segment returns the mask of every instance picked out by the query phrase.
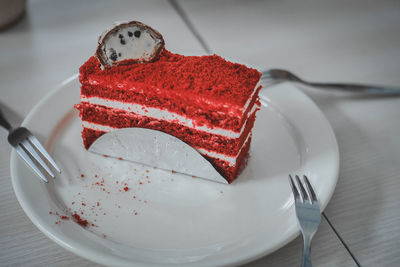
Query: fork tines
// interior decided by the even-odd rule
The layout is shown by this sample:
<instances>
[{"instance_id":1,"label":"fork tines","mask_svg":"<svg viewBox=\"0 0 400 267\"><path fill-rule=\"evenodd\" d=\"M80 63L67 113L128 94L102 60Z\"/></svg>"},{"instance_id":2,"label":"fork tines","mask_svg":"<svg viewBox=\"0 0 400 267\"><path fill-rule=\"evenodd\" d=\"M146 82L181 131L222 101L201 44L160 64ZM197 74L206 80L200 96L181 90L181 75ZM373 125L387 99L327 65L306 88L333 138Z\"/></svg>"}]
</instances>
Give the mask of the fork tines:
<instances>
[{"instance_id":1,"label":"fork tines","mask_svg":"<svg viewBox=\"0 0 400 267\"><path fill-rule=\"evenodd\" d=\"M48 173L50 177L55 178L55 175L39 154L40 153L51 165L57 172L61 173L60 169L52 158L41 144L33 134L29 134L25 139L15 146L16 151L24 160L38 175L44 182L48 183L48 179L42 172L32 159L32 158Z\"/></svg>"},{"instance_id":2,"label":"fork tines","mask_svg":"<svg viewBox=\"0 0 400 267\"><path fill-rule=\"evenodd\" d=\"M306 175L303 175L303 178L305 186L303 184L300 179L298 175L295 175L295 182L291 175L289 175L289 180L294 196L296 200L300 198L301 202L309 201L310 203L317 202L317 198L315 193Z\"/></svg>"}]
</instances>

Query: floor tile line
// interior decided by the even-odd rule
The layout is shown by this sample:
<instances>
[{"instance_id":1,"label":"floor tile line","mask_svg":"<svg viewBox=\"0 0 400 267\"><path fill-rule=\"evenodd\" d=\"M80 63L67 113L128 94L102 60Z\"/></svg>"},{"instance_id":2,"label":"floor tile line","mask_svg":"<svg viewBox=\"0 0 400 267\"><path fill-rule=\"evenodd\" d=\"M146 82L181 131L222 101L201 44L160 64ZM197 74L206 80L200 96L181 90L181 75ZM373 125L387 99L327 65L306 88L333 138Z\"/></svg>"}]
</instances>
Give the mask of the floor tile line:
<instances>
[{"instance_id":1,"label":"floor tile line","mask_svg":"<svg viewBox=\"0 0 400 267\"><path fill-rule=\"evenodd\" d=\"M344 240L333 225L329 219L325 212L322 212L322 214L325 219L340 241L352 258L354 262L355 262L358 267L361 267L361 265L360 263L350 249Z\"/></svg>"},{"instance_id":2,"label":"floor tile line","mask_svg":"<svg viewBox=\"0 0 400 267\"><path fill-rule=\"evenodd\" d=\"M211 54L212 54L212 51L208 45L197 30L189 18L187 14L183 9L181 5L176 1L178 0L169 0L169 2L181 18L189 29L193 34L199 42L206 53Z\"/></svg>"}]
</instances>

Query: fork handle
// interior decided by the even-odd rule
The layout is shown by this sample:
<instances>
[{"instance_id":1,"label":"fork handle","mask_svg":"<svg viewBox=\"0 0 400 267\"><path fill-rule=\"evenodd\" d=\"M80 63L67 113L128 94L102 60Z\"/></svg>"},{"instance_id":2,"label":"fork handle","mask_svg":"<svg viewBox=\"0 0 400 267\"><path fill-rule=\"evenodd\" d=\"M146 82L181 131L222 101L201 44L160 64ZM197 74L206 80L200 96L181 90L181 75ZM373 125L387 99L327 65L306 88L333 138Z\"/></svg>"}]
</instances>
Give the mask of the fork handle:
<instances>
[{"instance_id":1,"label":"fork handle","mask_svg":"<svg viewBox=\"0 0 400 267\"><path fill-rule=\"evenodd\" d=\"M1 109L0 110L0 125L9 131L13 130L12 129L12 126L11 125L6 119Z\"/></svg>"},{"instance_id":2,"label":"fork handle","mask_svg":"<svg viewBox=\"0 0 400 267\"><path fill-rule=\"evenodd\" d=\"M387 95L394 94L400 94L400 88L387 87L381 86L376 86L368 85L356 84L334 83L322 83L310 82L302 81L306 84L315 87L319 87L337 89L349 91L360 92L360 93L381 94L389 94Z\"/></svg>"},{"instance_id":3,"label":"fork handle","mask_svg":"<svg viewBox=\"0 0 400 267\"><path fill-rule=\"evenodd\" d=\"M308 237L304 237L303 235L303 250L302 267L312 267L311 256L311 239Z\"/></svg>"}]
</instances>

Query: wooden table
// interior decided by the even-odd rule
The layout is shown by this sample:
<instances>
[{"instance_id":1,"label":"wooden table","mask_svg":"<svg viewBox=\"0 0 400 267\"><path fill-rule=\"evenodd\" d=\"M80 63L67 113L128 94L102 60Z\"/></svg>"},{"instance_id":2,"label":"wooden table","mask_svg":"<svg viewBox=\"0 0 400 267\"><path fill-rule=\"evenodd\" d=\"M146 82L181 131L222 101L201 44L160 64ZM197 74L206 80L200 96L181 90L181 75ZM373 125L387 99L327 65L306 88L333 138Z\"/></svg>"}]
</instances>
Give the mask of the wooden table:
<instances>
[{"instance_id":1,"label":"wooden table","mask_svg":"<svg viewBox=\"0 0 400 267\"><path fill-rule=\"evenodd\" d=\"M197 55L212 52L236 61L249 63L262 70L274 67L289 69L307 79L319 81L340 81L392 85L400 88L400 3L396 1L227 1L223 0L215 1L65 1L33 0L28 2L26 16L18 25L0 34L0 107L15 125L19 124L35 104L62 81L76 73L84 60L94 53L97 36L114 21L135 19L151 25L163 33L169 50L187 55ZM350 249L364 266L397 266L400 259L400 97L376 97L301 87L305 93L312 98L325 114L334 129L340 149L340 177L335 193L325 212ZM58 246L44 235L32 224L18 204L11 185L9 164L10 148L6 140L6 132L0 129L0 265L27 266L95 266L91 263ZM324 218L313 244L314 266L357 266ZM253 266L295 266L299 264L302 244L301 238L297 238L285 247L248 265Z\"/></svg>"}]
</instances>

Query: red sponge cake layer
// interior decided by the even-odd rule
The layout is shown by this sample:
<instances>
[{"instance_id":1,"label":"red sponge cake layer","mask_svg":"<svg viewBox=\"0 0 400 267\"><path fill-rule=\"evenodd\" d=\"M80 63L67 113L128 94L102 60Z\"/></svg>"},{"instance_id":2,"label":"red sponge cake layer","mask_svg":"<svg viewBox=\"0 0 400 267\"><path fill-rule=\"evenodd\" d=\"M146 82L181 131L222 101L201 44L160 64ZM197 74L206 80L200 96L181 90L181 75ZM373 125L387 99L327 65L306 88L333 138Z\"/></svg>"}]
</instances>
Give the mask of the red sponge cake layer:
<instances>
[{"instance_id":1,"label":"red sponge cake layer","mask_svg":"<svg viewBox=\"0 0 400 267\"><path fill-rule=\"evenodd\" d=\"M84 126L91 127L89 122L94 122L98 125L93 127L99 129L109 130L123 128L136 127L145 128L162 131L178 138L195 148L202 148L211 151L224 154L231 156L235 156L243 145L253 126L255 121L255 112L252 113L243 129L243 134L240 134L238 138L229 138L225 136L210 133L194 129L173 121L170 122L163 120L126 112L122 110L111 109L106 107L87 104L83 102L78 107ZM85 143L85 147L88 148L92 143Z\"/></svg>"},{"instance_id":2,"label":"red sponge cake layer","mask_svg":"<svg viewBox=\"0 0 400 267\"><path fill-rule=\"evenodd\" d=\"M218 56L182 56L163 50L157 61L142 64L120 65L102 69L98 60L94 57L90 58L80 69L81 95L81 103L75 107L79 109L82 120L83 128L82 136L86 149L101 135L114 129L130 127L139 127L160 130L179 138L196 149L231 183L238 175L239 171L245 164L245 159L250 147L251 133L259 106L258 93L261 88L259 82L261 75L258 71L239 64L230 63Z\"/></svg>"}]
</instances>

